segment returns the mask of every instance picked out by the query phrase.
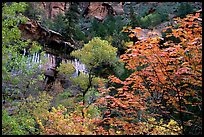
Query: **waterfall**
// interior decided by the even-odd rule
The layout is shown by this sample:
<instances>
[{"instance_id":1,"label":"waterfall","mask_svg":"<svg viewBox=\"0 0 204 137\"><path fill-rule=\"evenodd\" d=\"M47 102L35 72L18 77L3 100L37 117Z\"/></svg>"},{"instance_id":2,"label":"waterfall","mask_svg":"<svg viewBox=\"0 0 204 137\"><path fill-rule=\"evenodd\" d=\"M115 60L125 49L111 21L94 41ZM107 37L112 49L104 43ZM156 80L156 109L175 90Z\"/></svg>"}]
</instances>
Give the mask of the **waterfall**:
<instances>
[{"instance_id":1,"label":"waterfall","mask_svg":"<svg viewBox=\"0 0 204 137\"><path fill-rule=\"evenodd\" d=\"M28 70L33 68L33 66L37 64L40 71L41 70L46 70L50 68L55 68L60 63L66 63L64 64L70 63L74 66L76 71L74 72L72 76L75 77L76 77L81 73L87 74L88 72L86 66L77 59L67 59L56 56L45 52L43 57L41 53L37 52L32 54L33 55L29 54L26 53L26 49L24 49L22 54L24 55L22 56L26 58L25 64L26 62L26 67ZM44 60L45 58L46 62L42 61L42 59ZM14 71L16 70L12 70L10 71Z\"/></svg>"},{"instance_id":2,"label":"waterfall","mask_svg":"<svg viewBox=\"0 0 204 137\"><path fill-rule=\"evenodd\" d=\"M58 63L69 63L73 64L73 67L74 65L76 71L74 72L72 76L75 77L76 77L80 74L78 73L83 73L87 74L88 72L88 71L84 64L82 63L77 59L66 59L62 58L62 59L54 55L47 53L44 54L43 58L47 60L46 63L42 63L42 61L40 57L42 55L39 53L34 53L32 56L28 55L27 64L28 64L28 68L31 68L29 67L36 63L39 63L39 69L47 70L48 68L52 68L56 67Z\"/></svg>"}]
</instances>

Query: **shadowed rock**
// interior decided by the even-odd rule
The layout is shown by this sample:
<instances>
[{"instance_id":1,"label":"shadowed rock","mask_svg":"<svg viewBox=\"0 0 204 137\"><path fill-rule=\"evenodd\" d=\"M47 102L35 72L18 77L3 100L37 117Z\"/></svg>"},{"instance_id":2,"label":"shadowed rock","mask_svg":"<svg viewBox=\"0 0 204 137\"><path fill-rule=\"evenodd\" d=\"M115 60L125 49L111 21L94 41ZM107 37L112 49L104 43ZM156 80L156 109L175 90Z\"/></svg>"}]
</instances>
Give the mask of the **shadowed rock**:
<instances>
[{"instance_id":1,"label":"shadowed rock","mask_svg":"<svg viewBox=\"0 0 204 137\"><path fill-rule=\"evenodd\" d=\"M62 49L64 51L68 51L69 53L75 49L76 49L74 45L74 41L70 42L66 41L65 40L61 34L52 30L45 28L38 23L37 21L30 19L27 20L29 21L24 24L21 24L18 26L22 33L21 34L21 39L26 40L30 39L32 41L38 41L39 43L43 45L46 44L49 48L58 49Z\"/></svg>"}]
</instances>

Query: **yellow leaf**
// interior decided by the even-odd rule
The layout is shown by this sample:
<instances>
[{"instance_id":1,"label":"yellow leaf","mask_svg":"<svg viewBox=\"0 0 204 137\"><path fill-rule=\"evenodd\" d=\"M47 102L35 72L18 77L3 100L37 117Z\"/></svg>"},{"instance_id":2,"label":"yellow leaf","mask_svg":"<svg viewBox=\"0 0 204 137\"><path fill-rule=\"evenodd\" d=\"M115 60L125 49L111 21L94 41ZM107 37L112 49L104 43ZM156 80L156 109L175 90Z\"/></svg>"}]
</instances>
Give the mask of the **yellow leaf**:
<instances>
[{"instance_id":1,"label":"yellow leaf","mask_svg":"<svg viewBox=\"0 0 204 137\"><path fill-rule=\"evenodd\" d=\"M132 27L131 26L127 26L127 29L131 29Z\"/></svg>"},{"instance_id":2,"label":"yellow leaf","mask_svg":"<svg viewBox=\"0 0 204 137\"><path fill-rule=\"evenodd\" d=\"M136 36L132 33L128 35L128 36L132 38L132 37Z\"/></svg>"}]
</instances>

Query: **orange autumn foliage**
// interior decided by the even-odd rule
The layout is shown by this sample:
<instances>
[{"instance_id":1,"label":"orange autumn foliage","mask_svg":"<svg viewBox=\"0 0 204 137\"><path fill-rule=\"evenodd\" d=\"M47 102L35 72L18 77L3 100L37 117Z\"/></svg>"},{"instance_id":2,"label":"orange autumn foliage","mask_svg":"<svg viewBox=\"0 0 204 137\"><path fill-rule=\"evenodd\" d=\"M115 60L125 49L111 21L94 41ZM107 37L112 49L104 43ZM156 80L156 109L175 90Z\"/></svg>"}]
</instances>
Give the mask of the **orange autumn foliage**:
<instances>
[{"instance_id":1,"label":"orange autumn foliage","mask_svg":"<svg viewBox=\"0 0 204 137\"><path fill-rule=\"evenodd\" d=\"M198 12L194 15L187 15L187 17L182 19L178 18L174 20L178 23L178 28L170 26L165 29L171 29L171 33L167 33L167 37L173 36L181 41L176 43L172 40L168 40L161 44L161 38L157 36L156 37L143 39L137 42L127 50L125 54L120 57L122 62L126 63L126 68L134 71L130 76L123 81L116 77L112 76L108 77L112 82L123 86L117 87L113 86L103 90L104 97L100 98L98 101L101 107L105 108L103 120L100 123L100 131L106 131L107 134L150 134L150 130L144 130L145 125L142 123L149 118L154 117L157 119L165 118L167 120L173 119L177 121L180 127L182 127L182 134L194 134L194 132L201 132L202 130L202 72L202 20ZM138 28L131 31L140 31ZM131 33L130 37L132 37L132 32Z\"/></svg>"}]
</instances>

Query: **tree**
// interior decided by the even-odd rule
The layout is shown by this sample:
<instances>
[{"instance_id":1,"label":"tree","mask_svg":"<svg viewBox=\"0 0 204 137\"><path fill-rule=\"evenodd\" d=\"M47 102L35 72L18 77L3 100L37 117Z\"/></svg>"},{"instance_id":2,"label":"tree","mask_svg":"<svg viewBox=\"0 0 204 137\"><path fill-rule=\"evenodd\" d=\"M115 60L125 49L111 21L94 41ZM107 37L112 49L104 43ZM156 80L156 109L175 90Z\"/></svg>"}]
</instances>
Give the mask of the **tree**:
<instances>
[{"instance_id":1,"label":"tree","mask_svg":"<svg viewBox=\"0 0 204 137\"><path fill-rule=\"evenodd\" d=\"M127 50L125 54L120 57L122 62L126 63L126 69L136 70L130 76L123 81L114 76L110 76L109 78L114 84L107 89L100 87L100 91L105 95L98 100L99 106L105 108L103 113L105 117L101 120L99 125L102 125L103 133L105 131L109 133L136 134L152 134L152 128L147 130L143 130L147 125L143 122L147 122L149 118L153 117L158 121L163 118L166 121L170 121L170 119L174 119L179 125L181 132L178 130L177 134L202 134L202 108L201 110L202 102L202 34L202 25L200 15L198 12L194 15L189 15L183 19L179 18L175 19L179 25L178 28L169 27L173 31L166 36L174 36L180 38L181 42L179 43L174 43L173 41L169 40L160 45L161 38L157 37L151 38L147 38L137 42ZM139 32L140 28L136 28L131 30L134 32Z\"/></svg>"},{"instance_id":2,"label":"tree","mask_svg":"<svg viewBox=\"0 0 204 137\"><path fill-rule=\"evenodd\" d=\"M73 38L75 41L76 37L76 24L80 23L79 22L80 13L79 8L79 3L77 2L70 2L70 6L68 11L67 9L65 12L64 21L66 25L65 24L65 28L64 33L62 33L68 40L73 41Z\"/></svg>"},{"instance_id":3,"label":"tree","mask_svg":"<svg viewBox=\"0 0 204 137\"><path fill-rule=\"evenodd\" d=\"M90 23L90 27L85 32L88 36L89 37L93 38L94 37L101 37L101 38L110 42L112 46L117 48L118 50L117 52L119 56L120 55L124 53L125 49L124 44L126 40L127 42L129 38L128 37L126 33L121 32L121 30L123 27L123 26L127 25L124 15L119 15L115 16L111 15L108 15L103 22L101 22L95 18L91 19Z\"/></svg>"},{"instance_id":4,"label":"tree","mask_svg":"<svg viewBox=\"0 0 204 137\"><path fill-rule=\"evenodd\" d=\"M140 17L138 15L137 17L134 11L134 9L131 3L130 8L130 12L129 10L130 14L130 18L129 16L130 20L130 26L134 27L133 28L141 26L140 25L139 21ZM137 20L137 18L138 18L138 19Z\"/></svg>"},{"instance_id":5,"label":"tree","mask_svg":"<svg viewBox=\"0 0 204 137\"><path fill-rule=\"evenodd\" d=\"M40 22L46 19L44 18L46 17L42 16L44 15L43 12L45 12L44 9L40 8L38 5L38 3L32 2L27 2L26 4L28 5L25 11L24 10L24 15L30 18L31 19L38 21L40 21Z\"/></svg>"},{"instance_id":6,"label":"tree","mask_svg":"<svg viewBox=\"0 0 204 137\"><path fill-rule=\"evenodd\" d=\"M117 58L116 57L116 48L112 47L107 41L99 39L101 38L95 37L87 44L85 44L83 48L72 52L71 55L77 58L84 64L85 64L88 70L88 75L84 74L80 74L78 78L74 78L76 79L80 78L82 80L77 80L75 81L80 81L82 89L83 106L84 104L85 106L85 96L91 87L93 87L93 86L95 79L99 79L101 78L97 78L94 74L94 69L96 69L101 66L109 66L113 65ZM103 80L102 78L101 80Z\"/></svg>"},{"instance_id":7,"label":"tree","mask_svg":"<svg viewBox=\"0 0 204 137\"><path fill-rule=\"evenodd\" d=\"M101 66L112 66L117 61L116 54L117 49L111 46L109 42L105 40L101 40L99 37L95 37L87 44L85 44L83 48L72 52L71 55L77 58L84 64L85 64L90 74L92 75L92 73L96 72L96 68L97 69ZM104 72L103 75L105 75Z\"/></svg>"}]
</instances>

